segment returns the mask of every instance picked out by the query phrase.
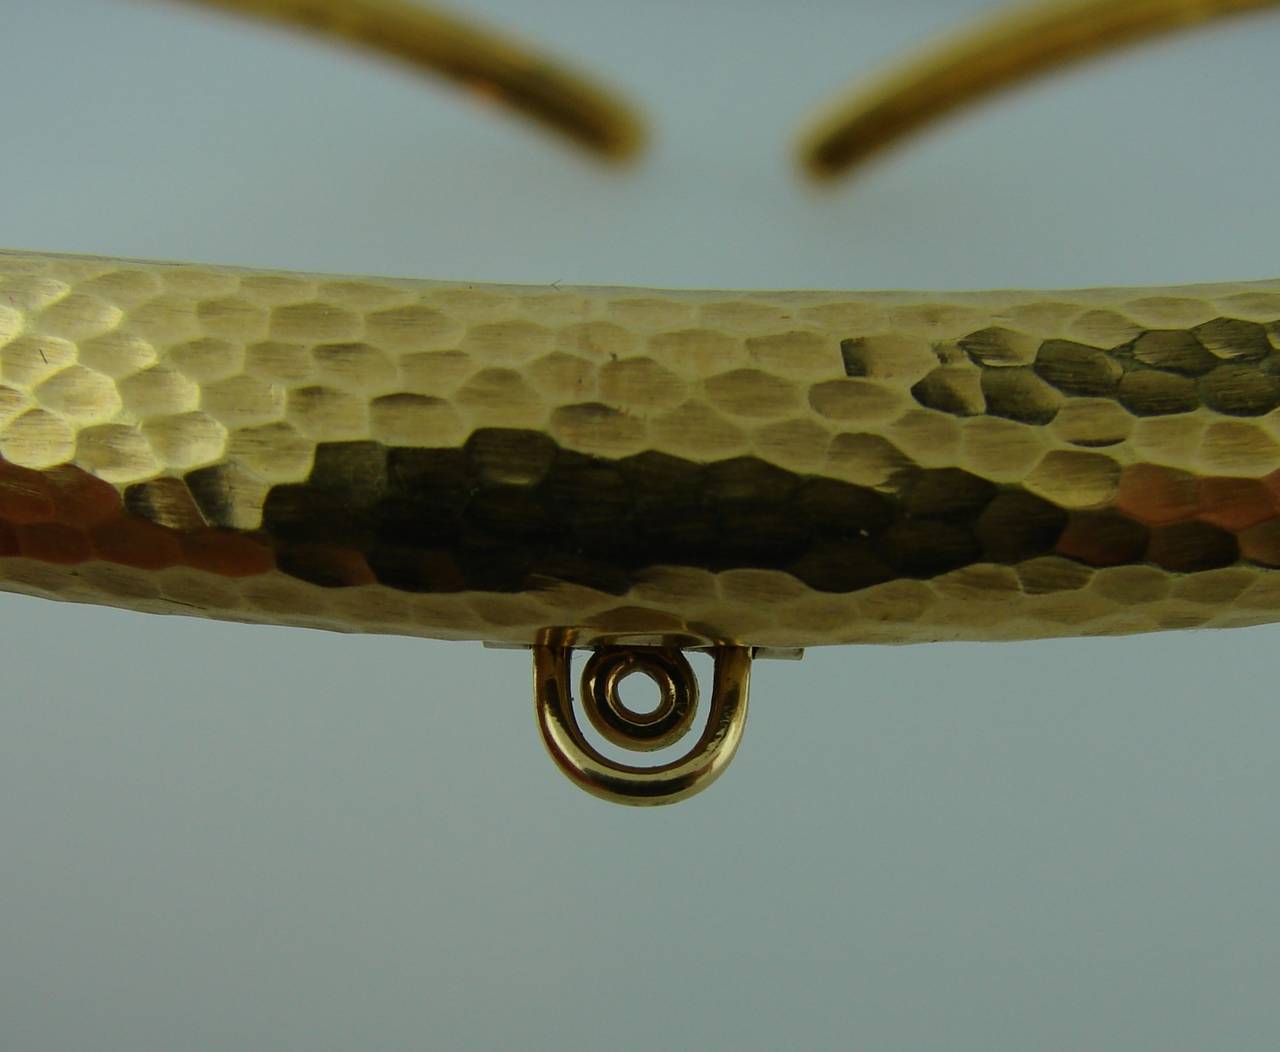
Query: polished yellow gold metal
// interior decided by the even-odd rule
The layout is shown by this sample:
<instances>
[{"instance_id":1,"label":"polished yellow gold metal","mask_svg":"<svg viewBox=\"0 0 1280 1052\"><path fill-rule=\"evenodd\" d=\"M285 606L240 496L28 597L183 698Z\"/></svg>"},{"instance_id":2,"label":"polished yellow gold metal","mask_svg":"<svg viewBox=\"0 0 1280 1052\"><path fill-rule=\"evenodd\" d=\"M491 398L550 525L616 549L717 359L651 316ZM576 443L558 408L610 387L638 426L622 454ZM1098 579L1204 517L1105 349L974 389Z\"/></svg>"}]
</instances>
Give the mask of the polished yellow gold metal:
<instances>
[{"instance_id":1,"label":"polished yellow gold metal","mask_svg":"<svg viewBox=\"0 0 1280 1052\"><path fill-rule=\"evenodd\" d=\"M635 111L610 92L523 43L430 6L396 0L189 0L303 29L327 38L373 50L449 78L473 90L479 97L496 100L602 156L621 159L636 153L644 139L643 125Z\"/></svg>"},{"instance_id":2,"label":"polished yellow gold metal","mask_svg":"<svg viewBox=\"0 0 1280 1052\"><path fill-rule=\"evenodd\" d=\"M1280 283L1042 293L681 292L351 278L0 252L0 577L7 589L142 609L325 628L533 645L547 628L575 629L581 647L627 637L786 649L823 644L1011 639L1263 623L1280 609Z\"/></svg>"},{"instance_id":3,"label":"polished yellow gold metal","mask_svg":"<svg viewBox=\"0 0 1280 1052\"><path fill-rule=\"evenodd\" d=\"M683 651L673 648L650 648L642 651L630 646L596 649L583 671L583 695L588 700L587 713L597 732L613 745L638 751L656 751L678 743L688 732L696 718L699 696L696 678ZM648 714L631 708L620 698L621 681L634 674L644 674L659 689L659 703Z\"/></svg>"},{"instance_id":4,"label":"polished yellow gold metal","mask_svg":"<svg viewBox=\"0 0 1280 1052\"><path fill-rule=\"evenodd\" d=\"M920 293L746 292L511 286L298 274L0 251L0 589L32 595L223 619L533 647L538 724L555 761L583 788L606 799L654 805L684 798L711 783L732 757L742 734L751 657L823 644L1027 639L1280 622L1280 282L1068 292ZM1264 6L1261 0L1051 4L969 40L817 142L818 166L830 172L935 112L1043 64L1193 20ZM317 26L463 77L493 82L510 101L609 153L636 142L622 111L535 62L441 16L378 0L227 0L224 6ZM709 649L717 661L707 725L684 759L646 769L610 760L588 743L572 707L571 649L597 650L584 671L582 709L605 741L641 753L691 737L699 690L681 649ZM627 675L648 675L661 695L652 714L626 706L618 688Z\"/></svg>"},{"instance_id":5,"label":"polished yellow gold metal","mask_svg":"<svg viewBox=\"0 0 1280 1052\"><path fill-rule=\"evenodd\" d=\"M1259 624L1280 620L1280 282L1160 289L982 293L675 292L350 278L0 252L0 587L25 594L246 621L540 646L551 632L571 633L573 644L787 649L822 644L1017 639ZM541 650L543 714L554 746L597 788L623 792L568 730L561 666ZM606 699L627 665L604 664L592 680L631 740L638 722ZM674 691L684 672L648 657L640 668ZM663 799L695 785L684 765L659 777ZM702 743L693 768L719 771Z\"/></svg>"},{"instance_id":6,"label":"polished yellow gold metal","mask_svg":"<svg viewBox=\"0 0 1280 1052\"><path fill-rule=\"evenodd\" d=\"M571 645L545 642L534 647L534 687L538 722L548 751L565 774L585 791L608 801L636 806L654 806L677 802L704 790L725 771L740 743L747 712L751 657L749 648L721 647L714 649L715 673L705 730L684 758L654 767L633 767L609 759L587 742L574 711L571 687ZM656 725L669 723L671 713L688 712L688 724L697 703L697 681L685 658L677 651L632 646L599 650L587 665L582 682L582 705L591 721L613 744L639 751L651 751L684 736L653 733ZM660 687L662 699L655 715L643 715L626 708L617 695L618 682L634 671L650 676Z\"/></svg>"},{"instance_id":7,"label":"polished yellow gold metal","mask_svg":"<svg viewBox=\"0 0 1280 1052\"><path fill-rule=\"evenodd\" d=\"M859 86L816 118L802 137L799 154L807 172L819 178L832 178L939 118L1008 87L1057 68L1149 38L1194 27L1208 21L1273 7L1278 0L1050 0L1000 10L969 31L945 38L913 62L892 70L867 86Z\"/></svg>"}]
</instances>

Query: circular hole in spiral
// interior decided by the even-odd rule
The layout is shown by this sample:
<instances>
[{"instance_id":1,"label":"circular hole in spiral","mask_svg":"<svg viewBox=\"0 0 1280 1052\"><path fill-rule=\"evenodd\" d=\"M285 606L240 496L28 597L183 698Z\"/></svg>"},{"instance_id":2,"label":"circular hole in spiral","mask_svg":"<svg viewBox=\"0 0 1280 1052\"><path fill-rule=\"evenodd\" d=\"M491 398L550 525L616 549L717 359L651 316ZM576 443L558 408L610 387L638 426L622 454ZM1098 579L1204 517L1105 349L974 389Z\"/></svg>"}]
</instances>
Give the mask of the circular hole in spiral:
<instances>
[{"instance_id":1,"label":"circular hole in spiral","mask_svg":"<svg viewBox=\"0 0 1280 1052\"><path fill-rule=\"evenodd\" d=\"M673 648L646 648L606 647L597 650L587 662L582 673L581 707L591 726L614 746L634 752L656 752L680 741L692 727L698 708L698 681L685 656Z\"/></svg>"},{"instance_id":2,"label":"circular hole in spiral","mask_svg":"<svg viewBox=\"0 0 1280 1052\"><path fill-rule=\"evenodd\" d=\"M636 670L624 676L618 683L618 697L625 707L638 715L650 715L658 710L662 700L660 690L656 680L641 670Z\"/></svg>"}]
</instances>

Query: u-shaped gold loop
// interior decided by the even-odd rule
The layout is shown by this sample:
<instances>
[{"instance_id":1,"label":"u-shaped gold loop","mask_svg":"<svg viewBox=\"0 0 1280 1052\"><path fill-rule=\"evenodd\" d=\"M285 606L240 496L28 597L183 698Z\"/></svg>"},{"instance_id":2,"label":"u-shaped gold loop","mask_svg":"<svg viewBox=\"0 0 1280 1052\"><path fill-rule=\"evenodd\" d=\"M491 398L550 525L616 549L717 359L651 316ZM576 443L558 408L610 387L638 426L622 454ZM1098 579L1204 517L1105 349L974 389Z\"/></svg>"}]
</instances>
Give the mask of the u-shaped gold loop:
<instances>
[{"instance_id":1,"label":"u-shaped gold loop","mask_svg":"<svg viewBox=\"0 0 1280 1052\"><path fill-rule=\"evenodd\" d=\"M586 740L574 710L571 677L572 646L560 644L538 644L533 649L534 687L537 718L545 745L558 766L576 784L593 795L609 801L636 806L654 806L677 802L701 792L723 773L738 749L747 715L751 651L742 647L714 648L715 668L707 723L697 742L683 759L651 768L634 767L609 760ZM634 653L643 660L642 649Z\"/></svg>"}]
</instances>

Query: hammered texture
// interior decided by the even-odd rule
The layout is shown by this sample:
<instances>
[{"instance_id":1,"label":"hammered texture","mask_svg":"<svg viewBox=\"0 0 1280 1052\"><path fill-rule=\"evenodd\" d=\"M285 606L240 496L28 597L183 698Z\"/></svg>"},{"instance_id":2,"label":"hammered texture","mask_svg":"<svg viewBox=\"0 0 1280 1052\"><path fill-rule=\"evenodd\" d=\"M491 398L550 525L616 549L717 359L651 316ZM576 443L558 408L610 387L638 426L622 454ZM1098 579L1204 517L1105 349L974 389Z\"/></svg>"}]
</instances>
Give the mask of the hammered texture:
<instances>
[{"instance_id":1,"label":"hammered texture","mask_svg":"<svg viewBox=\"0 0 1280 1052\"><path fill-rule=\"evenodd\" d=\"M770 646L1044 637L1280 621L1280 284L1061 293L921 294L731 293L495 286L323 277L10 253L0 255L0 586L13 591L151 610L347 630L528 643L549 629L578 629L584 639L653 636Z\"/></svg>"}]
</instances>

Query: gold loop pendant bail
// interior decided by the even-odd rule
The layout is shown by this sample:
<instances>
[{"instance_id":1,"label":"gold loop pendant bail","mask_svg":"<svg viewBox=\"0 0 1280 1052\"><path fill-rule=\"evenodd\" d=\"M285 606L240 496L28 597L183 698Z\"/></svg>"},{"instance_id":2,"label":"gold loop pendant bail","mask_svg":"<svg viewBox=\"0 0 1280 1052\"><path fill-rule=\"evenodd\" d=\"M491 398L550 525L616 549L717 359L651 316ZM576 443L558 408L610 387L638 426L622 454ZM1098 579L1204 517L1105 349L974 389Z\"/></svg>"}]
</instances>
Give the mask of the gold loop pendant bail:
<instances>
[{"instance_id":1,"label":"gold loop pendant bail","mask_svg":"<svg viewBox=\"0 0 1280 1052\"><path fill-rule=\"evenodd\" d=\"M574 709L571 675L572 646L561 644L541 644L533 647L536 714L544 743L558 766L575 784L601 799L633 806L657 806L681 801L706 789L726 768L740 744L748 707L751 649L740 647L719 647L711 651L716 662L706 727L690 751L680 760L649 768L631 766L608 759L586 740ZM658 647L608 647L595 652L584 669L581 704L593 726L611 743L635 751L651 751L677 742L692 725L698 702L697 677L680 650ZM639 713L622 703L618 690L622 680L634 673L646 674L659 688L660 701L653 713Z\"/></svg>"}]
</instances>

